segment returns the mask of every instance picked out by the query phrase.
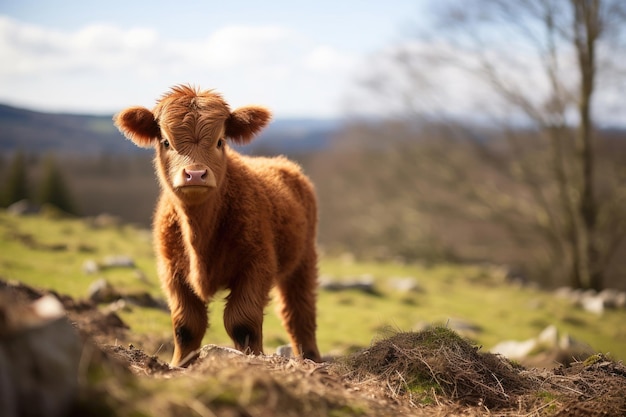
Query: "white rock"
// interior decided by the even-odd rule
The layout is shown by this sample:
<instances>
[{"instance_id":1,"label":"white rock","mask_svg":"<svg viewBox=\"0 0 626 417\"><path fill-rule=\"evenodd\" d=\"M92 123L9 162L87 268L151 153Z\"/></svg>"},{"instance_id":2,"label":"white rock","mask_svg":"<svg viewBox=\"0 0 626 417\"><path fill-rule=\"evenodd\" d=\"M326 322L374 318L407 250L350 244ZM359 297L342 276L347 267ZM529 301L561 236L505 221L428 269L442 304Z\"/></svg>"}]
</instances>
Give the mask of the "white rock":
<instances>
[{"instance_id":1,"label":"white rock","mask_svg":"<svg viewBox=\"0 0 626 417\"><path fill-rule=\"evenodd\" d=\"M599 293L597 297L601 298L604 302L604 308L616 309L623 308L626 303L626 293L613 289L605 289Z\"/></svg>"},{"instance_id":2,"label":"white rock","mask_svg":"<svg viewBox=\"0 0 626 417\"><path fill-rule=\"evenodd\" d=\"M95 274L99 272L100 268L96 261L89 259L90 260L86 260L83 264L82 269L85 274Z\"/></svg>"},{"instance_id":3,"label":"white rock","mask_svg":"<svg viewBox=\"0 0 626 417\"><path fill-rule=\"evenodd\" d=\"M88 297L92 302L98 303L111 302L119 297L119 295L112 286L106 279L102 278L93 282L90 286L88 290Z\"/></svg>"},{"instance_id":4,"label":"white rock","mask_svg":"<svg viewBox=\"0 0 626 417\"><path fill-rule=\"evenodd\" d=\"M500 354L510 359L521 359L526 357L536 348L538 344L536 339L530 339L525 341L514 341L512 340L499 343L490 350L493 353Z\"/></svg>"},{"instance_id":5,"label":"white rock","mask_svg":"<svg viewBox=\"0 0 626 417\"><path fill-rule=\"evenodd\" d=\"M116 255L114 256L110 256L106 257L103 261L103 267L112 268L118 267L119 268L134 268L135 264L134 260L129 256L123 255Z\"/></svg>"},{"instance_id":6,"label":"white rock","mask_svg":"<svg viewBox=\"0 0 626 417\"><path fill-rule=\"evenodd\" d=\"M208 344L210 345L205 345L199 350L198 355L198 359L202 360L209 357L218 358L223 358L240 357L244 355L241 351L233 348L218 346L219 345Z\"/></svg>"},{"instance_id":7,"label":"white rock","mask_svg":"<svg viewBox=\"0 0 626 417\"><path fill-rule=\"evenodd\" d=\"M544 329L539 335L536 340L537 340L538 344L544 347L552 348L558 346L558 331L555 325L550 325Z\"/></svg>"},{"instance_id":8,"label":"white rock","mask_svg":"<svg viewBox=\"0 0 626 417\"><path fill-rule=\"evenodd\" d=\"M393 289L402 292L406 293L411 292L424 292L423 288L414 277L393 277L388 280L388 285Z\"/></svg>"},{"instance_id":9,"label":"white rock","mask_svg":"<svg viewBox=\"0 0 626 417\"><path fill-rule=\"evenodd\" d=\"M616 308L621 309L622 309L626 308L626 292L622 291L617 295L616 302Z\"/></svg>"},{"instance_id":10,"label":"white rock","mask_svg":"<svg viewBox=\"0 0 626 417\"><path fill-rule=\"evenodd\" d=\"M279 356L287 358L291 358L294 356L292 347L289 345L282 345L277 348L276 353Z\"/></svg>"},{"instance_id":11,"label":"white rock","mask_svg":"<svg viewBox=\"0 0 626 417\"><path fill-rule=\"evenodd\" d=\"M602 315L604 311L604 301L601 297L595 296L587 296L583 296L581 300L581 305L583 309L587 311L598 315Z\"/></svg>"},{"instance_id":12,"label":"white rock","mask_svg":"<svg viewBox=\"0 0 626 417\"><path fill-rule=\"evenodd\" d=\"M49 294L45 295L32 303L31 306L36 314L43 319L57 319L65 316L65 311L62 304L55 296Z\"/></svg>"}]
</instances>

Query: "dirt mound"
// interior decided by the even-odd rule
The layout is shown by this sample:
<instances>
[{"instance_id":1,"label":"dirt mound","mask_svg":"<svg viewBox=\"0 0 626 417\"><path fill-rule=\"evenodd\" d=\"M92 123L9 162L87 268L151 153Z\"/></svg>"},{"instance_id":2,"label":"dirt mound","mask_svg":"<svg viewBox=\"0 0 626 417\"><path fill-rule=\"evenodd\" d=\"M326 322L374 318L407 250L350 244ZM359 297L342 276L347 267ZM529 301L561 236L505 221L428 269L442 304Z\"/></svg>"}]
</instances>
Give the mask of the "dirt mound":
<instances>
[{"instance_id":1,"label":"dirt mound","mask_svg":"<svg viewBox=\"0 0 626 417\"><path fill-rule=\"evenodd\" d=\"M347 358L345 362L353 378L357 380L365 380L374 376L383 381L395 395L408 395L413 402L432 403L437 401L437 395L468 405L484 406L490 409L508 408L518 403L518 397L538 386L538 381L527 373L504 358L488 353L480 353L479 349L450 329L443 327L432 327L418 333L399 333L378 342L365 351Z\"/></svg>"},{"instance_id":2,"label":"dirt mound","mask_svg":"<svg viewBox=\"0 0 626 417\"><path fill-rule=\"evenodd\" d=\"M51 290L46 290L36 289L22 283L14 281L8 281L0 279L0 294L5 300L9 301L14 305L24 304L38 299L46 295L52 295L60 301L67 314L68 318L81 335L87 338L92 339L99 343L106 343L111 340L125 340L128 327L115 312L102 313L96 304L88 300L76 300L69 296L61 294Z\"/></svg>"},{"instance_id":3,"label":"dirt mound","mask_svg":"<svg viewBox=\"0 0 626 417\"><path fill-rule=\"evenodd\" d=\"M270 416L371 416L386 415L409 416L478 415L529 416L609 416L626 415L626 366L602 355L595 355L582 362L552 370L527 370L497 355L486 353L447 327L433 327L420 332L396 333L381 339L365 350L329 363L317 364L306 360L269 356L249 356L214 346L203 348L195 362L185 369L173 368L158 358L128 344L126 336L130 331L121 320L100 312L97 306L54 293L0 280L0 300L10 300L0 304L0 319L9 317L14 305L27 303L49 293L58 298L66 309L67 318L83 337L78 341L83 350L74 362L78 369L78 384L73 407L65 415L73 416L92 415L122 416L139 415L175 416L179 415ZM10 335L0 333L0 349L14 338L15 332ZM11 350L10 355L29 355L37 349ZM13 380L0 376L12 391L20 388ZM20 357L10 363L32 363L34 358ZM36 362L45 366L43 355Z\"/></svg>"}]
</instances>

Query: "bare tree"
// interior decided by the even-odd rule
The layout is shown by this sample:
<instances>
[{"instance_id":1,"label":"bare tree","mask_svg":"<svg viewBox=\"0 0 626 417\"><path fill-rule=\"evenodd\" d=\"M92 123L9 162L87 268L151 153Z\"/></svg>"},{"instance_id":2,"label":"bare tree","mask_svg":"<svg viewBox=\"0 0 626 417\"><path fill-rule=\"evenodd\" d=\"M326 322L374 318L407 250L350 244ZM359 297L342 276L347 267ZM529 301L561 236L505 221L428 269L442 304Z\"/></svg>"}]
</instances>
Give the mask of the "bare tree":
<instances>
[{"instance_id":1,"label":"bare tree","mask_svg":"<svg viewBox=\"0 0 626 417\"><path fill-rule=\"evenodd\" d=\"M599 92L607 91L607 80L623 82L626 77L616 69L625 61L626 46L622 44L626 30L626 2L618 0L466 0L433 2L437 30L433 34L439 41L439 53L425 55L423 47L408 46L393 53L394 74L376 74L368 86L379 95L399 99L411 119L428 114L447 121L448 136L474 139L475 133L449 122L449 105L426 109L424 98L435 97L442 83L437 78L443 71L464 71L466 83L481 83L498 105L493 113L486 106L477 107L475 113L499 128L500 141L507 143L508 151L504 153L493 141L471 140L474 148L469 152L497 174L499 185L479 180L467 174L467 165L454 167L454 161L448 159L449 171L457 174L448 184L453 192L463 194L468 204L456 206L456 211L477 212L502 226L516 237L532 232L552 252L546 263L566 263L571 286L599 289L604 286L606 271L616 250L626 238L626 214L617 209L624 197L624 182L616 183L599 193L598 166L612 161L599 153L594 107ZM523 201L512 202L511 196L524 196ZM439 148L439 152L448 153L449 149Z\"/></svg>"}]
</instances>

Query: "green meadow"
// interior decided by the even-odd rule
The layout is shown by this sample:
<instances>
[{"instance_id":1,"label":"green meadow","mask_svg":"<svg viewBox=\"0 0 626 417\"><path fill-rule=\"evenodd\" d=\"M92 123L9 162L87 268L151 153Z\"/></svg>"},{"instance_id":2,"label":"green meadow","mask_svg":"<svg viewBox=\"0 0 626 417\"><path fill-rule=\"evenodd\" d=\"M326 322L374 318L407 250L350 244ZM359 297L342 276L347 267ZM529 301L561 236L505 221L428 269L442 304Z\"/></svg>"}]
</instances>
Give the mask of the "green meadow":
<instances>
[{"instance_id":1,"label":"green meadow","mask_svg":"<svg viewBox=\"0 0 626 417\"><path fill-rule=\"evenodd\" d=\"M321 277L338 281L367 276L374 281L375 294L355 290L335 291L320 290L318 297L318 341L323 354L339 355L370 344L395 330L410 331L432 324L444 324L463 320L479 328L468 336L486 350L503 340L524 340L536 336L549 325L555 325L559 331L588 344L594 349L620 360L626 359L626 310L609 310L600 316L579 309L548 292L507 283L502 268L485 265L429 265L364 262L322 256L319 267ZM51 289L78 299L87 297L90 284L103 277L122 293L147 292L156 297L163 297L156 273L150 232L130 225L97 226L92 220L65 218L52 215L15 216L0 210L0 279L19 281L38 288ZM148 337L168 342L171 332L168 312L155 309L133 307L118 314L130 326L129 339L139 346ZM210 309L210 327L203 342L232 347L222 325L223 294L218 294ZM287 343L286 335L271 304L266 311L264 330L265 348L269 354L278 346ZM107 256L127 255L135 261L136 269L112 268L89 274L83 271L83 265L90 260L101 262ZM394 280L409 277L418 284L418 291L400 291L392 286Z\"/></svg>"}]
</instances>

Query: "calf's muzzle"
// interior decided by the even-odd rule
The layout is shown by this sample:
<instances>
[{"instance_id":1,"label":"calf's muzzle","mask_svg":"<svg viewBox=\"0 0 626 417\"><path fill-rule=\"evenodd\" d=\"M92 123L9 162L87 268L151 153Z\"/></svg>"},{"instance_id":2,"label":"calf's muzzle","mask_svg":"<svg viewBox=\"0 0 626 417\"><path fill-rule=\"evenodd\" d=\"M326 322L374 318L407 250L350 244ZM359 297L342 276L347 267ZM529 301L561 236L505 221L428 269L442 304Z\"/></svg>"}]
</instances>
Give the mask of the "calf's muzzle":
<instances>
[{"instance_id":1,"label":"calf's muzzle","mask_svg":"<svg viewBox=\"0 0 626 417\"><path fill-rule=\"evenodd\" d=\"M217 186L216 178L212 170L205 165L194 165L196 164L187 166L180 170L178 174L174 179L173 184L174 188L185 192L195 190L209 189Z\"/></svg>"},{"instance_id":2,"label":"calf's muzzle","mask_svg":"<svg viewBox=\"0 0 626 417\"><path fill-rule=\"evenodd\" d=\"M185 177L185 185L200 185L202 186L207 185L206 182L208 172L207 169L201 170L192 170L184 169L183 174Z\"/></svg>"}]
</instances>

